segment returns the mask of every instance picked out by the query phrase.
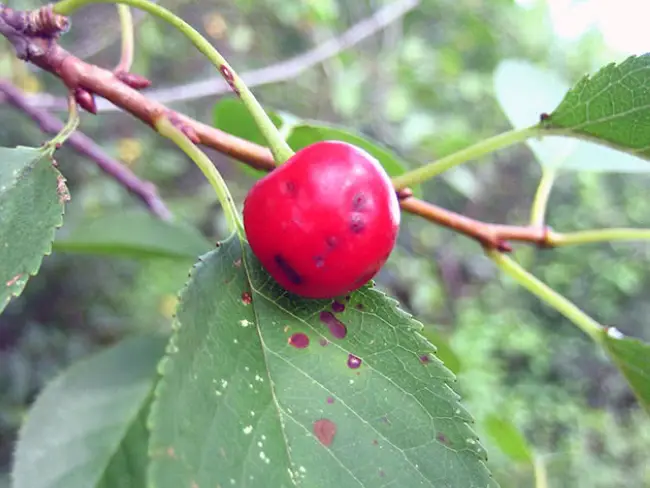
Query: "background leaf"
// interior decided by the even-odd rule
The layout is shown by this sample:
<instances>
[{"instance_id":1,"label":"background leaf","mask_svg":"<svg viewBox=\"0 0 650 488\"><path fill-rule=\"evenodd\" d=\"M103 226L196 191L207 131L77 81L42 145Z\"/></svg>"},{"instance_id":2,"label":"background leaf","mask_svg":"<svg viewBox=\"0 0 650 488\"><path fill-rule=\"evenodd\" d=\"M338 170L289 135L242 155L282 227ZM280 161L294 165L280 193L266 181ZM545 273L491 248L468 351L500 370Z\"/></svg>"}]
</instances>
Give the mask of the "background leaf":
<instances>
[{"instance_id":1,"label":"background leaf","mask_svg":"<svg viewBox=\"0 0 650 488\"><path fill-rule=\"evenodd\" d=\"M147 403L156 375L156 366L164 351L165 341L162 337L143 336L126 340L111 348L77 363L50 384L36 400L20 433L13 472L14 488L141 488L145 485L147 454L147 431L144 423Z\"/></svg>"},{"instance_id":2,"label":"background leaf","mask_svg":"<svg viewBox=\"0 0 650 488\"><path fill-rule=\"evenodd\" d=\"M67 191L63 177L52 164L50 156L40 148L18 147L14 148L0 148L0 314L13 296L18 296L24 288L29 277L34 275L38 272L44 255L51 253L51 246L56 228L61 225Z\"/></svg>"},{"instance_id":3,"label":"background leaf","mask_svg":"<svg viewBox=\"0 0 650 488\"><path fill-rule=\"evenodd\" d=\"M398 176L406 172L408 168L408 164L399 157L379 143L359 134L353 133L348 129L340 128L318 122L304 122L295 125L288 136L287 141L291 148L296 151L307 146L319 141L328 140L337 140L346 142L357 146L365 150L379 161L390 177ZM415 196L421 196L421 190L419 185L412 188L413 192Z\"/></svg>"},{"instance_id":4,"label":"background leaf","mask_svg":"<svg viewBox=\"0 0 650 488\"><path fill-rule=\"evenodd\" d=\"M442 486L466 488L496 486L483 463L486 453L467 424L471 419L448 384L454 377L435 357L432 346L419 333L421 326L395 307L395 302L368 286L341 301L303 300L287 294L265 273L247 247L242 257L241 244L232 237L216 250L202 257L181 297L175 333L161 368L163 376L157 389L150 421L152 426L151 451L154 457L150 477L154 487L207 486L287 487L296 482L302 487L357 486Z\"/></svg>"},{"instance_id":5,"label":"background leaf","mask_svg":"<svg viewBox=\"0 0 650 488\"><path fill-rule=\"evenodd\" d=\"M571 89L542 126L552 129L558 129L568 135L587 137L599 142L646 159L650 159L650 80L650 53L639 56L632 56L620 64L609 64L592 76L586 76Z\"/></svg>"},{"instance_id":6,"label":"background leaf","mask_svg":"<svg viewBox=\"0 0 650 488\"><path fill-rule=\"evenodd\" d=\"M650 345L639 340L625 337L619 338L617 333L611 333L613 329L608 329L610 333L604 333L604 339L603 344L613 360L625 377L640 403L646 411L650 414Z\"/></svg>"},{"instance_id":7,"label":"background leaf","mask_svg":"<svg viewBox=\"0 0 650 488\"><path fill-rule=\"evenodd\" d=\"M514 128L523 128L538 124L541 114L549 111L551 107L557 106L571 87L566 81L561 79L554 73L543 69L527 61L510 59L501 62L495 71L494 76L495 93L501 106ZM530 139L526 141L538 160L543 166L560 168L567 171L618 172L650 172L650 164L637 157L598 144L567 137L547 136L540 140Z\"/></svg>"},{"instance_id":8,"label":"background leaf","mask_svg":"<svg viewBox=\"0 0 650 488\"><path fill-rule=\"evenodd\" d=\"M495 444L499 447L502 452L515 462L525 462L533 464L534 459L527 441L517 427L509 420L494 414L486 416L484 420L484 427L487 433Z\"/></svg>"},{"instance_id":9,"label":"background leaf","mask_svg":"<svg viewBox=\"0 0 650 488\"><path fill-rule=\"evenodd\" d=\"M190 259L195 261L198 256L206 252L214 246L196 229L183 223L163 221L145 212L121 212L87 219L76 226L66 235L55 240L53 248L57 251L94 254L104 254L131 257L160 257Z\"/></svg>"}]
</instances>

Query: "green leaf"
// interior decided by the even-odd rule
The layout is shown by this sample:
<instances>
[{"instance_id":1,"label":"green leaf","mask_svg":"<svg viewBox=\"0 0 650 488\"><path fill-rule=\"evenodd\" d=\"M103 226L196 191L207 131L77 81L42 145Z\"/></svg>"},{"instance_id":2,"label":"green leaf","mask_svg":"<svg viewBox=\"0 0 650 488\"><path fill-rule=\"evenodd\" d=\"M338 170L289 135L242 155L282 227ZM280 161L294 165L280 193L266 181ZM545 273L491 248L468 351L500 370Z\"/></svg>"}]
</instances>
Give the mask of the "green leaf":
<instances>
[{"instance_id":1,"label":"green leaf","mask_svg":"<svg viewBox=\"0 0 650 488\"><path fill-rule=\"evenodd\" d=\"M388 149L383 146L379 143L361 135L350 132L349 130L328 125L317 122L305 122L294 125L287 139L287 142L293 150L297 151L316 142L326 140L338 140L352 144L363 149L378 160L390 177L398 176L406 172L408 168L407 163ZM415 196L421 196L421 190L419 186L415 186L412 190Z\"/></svg>"},{"instance_id":2,"label":"green leaf","mask_svg":"<svg viewBox=\"0 0 650 488\"><path fill-rule=\"evenodd\" d=\"M650 53L640 56L633 56L619 64L611 63L592 76L586 76L569 91L559 105L541 125L548 129L554 129L553 132L570 136L586 138L645 159L650 159L650 92L647 88L650 84Z\"/></svg>"},{"instance_id":3,"label":"green leaf","mask_svg":"<svg viewBox=\"0 0 650 488\"><path fill-rule=\"evenodd\" d=\"M24 289L29 278L37 273L44 256L50 253L56 227L61 226L64 209L64 202L68 197L64 178L53 165L50 154L39 148L18 147L14 148L0 148L0 314L4 309L11 298L19 295Z\"/></svg>"},{"instance_id":4,"label":"green leaf","mask_svg":"<svg viewBox=\"0 0 650 488\"><path fill-rule=\"evenodd\" d=\"M161 337L144 336L125 340L117 345L76 363L44 389L29 412L26 422L21 430L15 456L13 475L15 488L141 488L146 486L147 434L145 423L148 402L156 376L156 366L164 352L165 340Z\"/></svg>"},{"instance_id":5,"label":"green leaf","mask_svg":"<svg viewBox=\"0 0 650 488\"><path fill-rule=\"evenodd\" d=\"M627 380L629 385L643 408L650 414L650 344L641 341L633 338L622 337L619 331L613 328L607 328L603 334L603 344L612 359Z\"/></svg>"},{"instance_id":6,"label":"green leaf","mask_svg":"<svg viewBox=\"0 0 650 488\"><path fill-rule=\"evenodd\" d=\"M509 420L497 415L488 415L484 420L484 426L487 433L495 444L500 448L500 450L512 460L518 462L534 463L534 459L527 441L517 427Z\"/></svg>"},{"instance_id":7,"label":"green leaf","mask_svg":"<svg viewBox=\"0 0 650 488\"><path fill-rule=\"evenodd\" d=\"M159 257L197 260L197 257L214 247L197 229L179 222L167 222L143 212L121 212L88 219L75 226L67 235L56 239L53 246L56 251L95 254L104 254L131 257Z\"/></svg>"},{"instance_id":8,"label":"green leaf","mask_svg":"<svg viewBox=\"0 0 650 488\"><path fill-rule=\"evenodd\" d=\"M213 111L213 121L216 128L233 135L260 145L267 146L267 141L257 126L253 118L241 100L237 98L224 98L215 104ZM283 124L284 118L280 115L272 111L266 110L269 117L276 127L280 128ZM247 165L241 165L243 171L256 178L260 178L264 176L266 172L252 168Z\"/></svg>"},{"instance_id":9,"label":"green leaf","mask_svg":"<svg viewBox=\"0 0 650 488\"><path fill-rule=\"evenodd\" d=\"M442 336L433 326L425 326L422 331L422 335L436 347L436 354L437 356L449 370L456 374L460 372L462 367L460 358L459 358L450 345L447 339Z\"/></svg>"},{"instance_id":10,"label":"green leaf","mask_svg":"<svg viewBox=\"0 0 650 488\"><path fill-rule=\"evenodd\" d=\"M560 103L571 86L565 81L559 78L555 73L542 69L527 61L511 59L500 62L494 74L494 83L496 96L506 115L514 128L524 128L538 123L541 114ZM547 136L540 140L530 139L526 141L540 164L547 167L557 167L567 171L613 172L624 172L633 173L650 171L650 165L638 157L594 143L573 138Z\"/></svg>"},{"instance_id":11,"label":"green leaf","mask_svg":"<svg viewBox=\"0 0 650 488\"><path fill-rule=\"evenodd\" d=\"M153 488L176 488L180 486L313 487L442 486L463 488L496 486L484 464L485 452L468 424L472 417L458 404L458 396L449 386L453 376L433 354L434 347L419 334L422 327L384 295L368 285L335 305L330 301L300 299L283 291L261 267L249 249L232 237L215 250L202 257L181 297L174 335L160 369L163 376L157 388L150 418L152 466L149 474ZM323 320L340 333L344 324L348 331L344 339L334 337Z\"/></svg>"}]
</instances>

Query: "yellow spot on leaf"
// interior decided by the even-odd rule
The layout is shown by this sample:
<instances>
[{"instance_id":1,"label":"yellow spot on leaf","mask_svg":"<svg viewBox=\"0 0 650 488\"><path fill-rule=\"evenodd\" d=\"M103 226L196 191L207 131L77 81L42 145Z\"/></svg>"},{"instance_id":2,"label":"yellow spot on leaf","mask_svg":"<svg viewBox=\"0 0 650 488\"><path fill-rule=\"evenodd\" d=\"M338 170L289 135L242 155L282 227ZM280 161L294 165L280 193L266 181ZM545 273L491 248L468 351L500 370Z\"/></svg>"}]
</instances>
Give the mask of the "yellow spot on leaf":
<instances>
[{"instance_id":1,"label":"yellow spot on leaf","mask_svg":"<svg viewBox=\"0 0 650 488\"><path fill-rule=\"evenodd\" d=\"M178 301L177 297L173 295L166 295L162 297L159 306L159 311L164 317L168 318L172 318L175 312L177 307Z\"/></svg>"}]
</instances>

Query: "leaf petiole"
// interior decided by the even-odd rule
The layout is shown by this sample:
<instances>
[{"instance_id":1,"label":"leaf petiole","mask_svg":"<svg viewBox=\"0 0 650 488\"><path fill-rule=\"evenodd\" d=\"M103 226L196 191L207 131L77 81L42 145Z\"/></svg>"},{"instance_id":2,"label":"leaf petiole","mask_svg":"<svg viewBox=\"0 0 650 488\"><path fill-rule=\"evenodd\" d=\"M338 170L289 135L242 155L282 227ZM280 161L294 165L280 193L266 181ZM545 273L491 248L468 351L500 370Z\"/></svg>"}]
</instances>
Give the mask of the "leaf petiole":
<instances>
[{"instance_id":1,"label":"leaf petiole","mask_svg":"<svg viewBox=\"0 0 650 488\"><path fill-rule=\"evenodd\" d=\"M528 128L513 130L506 132L479 142L471 146L432 162L426 164L414 170L408 172L397 177L392 180L396 190L399 190L419 184L432 178L456 166L466 162L533 137L541 136L542 130L537 126L528 127Z\"/></svg>"},{"instance_id":2,"label":"leaf petiole","mask_svg":"<svg viewBox=\"0 0 650 488\"><path fill-rule=\"evenodd\" d=\"M557 169L544 167L532 204L531 209L530 225L534 227L539 227L544 226L546 210L550 194L557 175Z\"/></svg>"},{"instance_id":3,"label":"leaf petiole","mask_svg":"<svg viewBox=\"0 0 650 488\"><path fill-rule=\"evenodd\" d=\"M68 94L68 119L57 135L45 144L43 150L52 154L57 149L75 132L79 125L80 119L75 98L73 93Z\"/></svg>"},{"instance_id":4,"label":"leaf petiole","mask_svg":"<svg viewBox=\"0 0 650 488\"><path fill-rule=\"evenodd\" d=\"M573 303L528 272L510 257L496 250L491 249L487 249L486 253L499 269L512 278L531 293L535 295L547 304L555 309L571 321L594 340L599 345L602 341L602 325L589 316Z\"/></svg>"}]
</instances>

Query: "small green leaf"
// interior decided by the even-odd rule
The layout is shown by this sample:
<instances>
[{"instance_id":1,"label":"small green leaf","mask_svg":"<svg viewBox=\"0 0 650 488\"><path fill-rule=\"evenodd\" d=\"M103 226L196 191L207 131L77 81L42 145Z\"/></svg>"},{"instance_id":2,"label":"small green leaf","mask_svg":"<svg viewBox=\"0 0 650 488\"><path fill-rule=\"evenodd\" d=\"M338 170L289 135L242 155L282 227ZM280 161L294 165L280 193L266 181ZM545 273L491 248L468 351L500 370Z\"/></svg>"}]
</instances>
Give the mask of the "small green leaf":
<instances>
[{"instance_id":1,"label":"small green leaf","mask_svg":"<svg viewBox=\"0 0 650 488\"><path fill-rule=\"evenodd\" d=\"M230 134L255 143L260 145L267 146L267 142L248 110L240 99L227 97L222 99L215 104L213 112L214 127ZM272 111L266 110L267 114L276 127L280 128L283 124L283 117ZM254 169L246 165L241 165L243 171L256 178L260 178L267 174L263 171Z\"/></svg>"},{"instance_id":2,"label":"small green leaf","mask_svg":"<svg viewBox=\"0 0 650 488\"><path fill-rule=\"evenodd\" d=\"M436 347L436 355L444 364L447 368L455 374L460 372L462 367L460 359L449 344L448 340L441 335L433 326L425 326L422 331L422 335Z\"/></svg>"},{"instance_id":3,"label":"small green leaf","mask_svg":"<svg viewBox=\"0 0 650 488\"><path fill-rule=\"evenodd\" d=\"M500 448L500 450L512 460L518 462L534 463L534 459L527 441L517 427L509 420L496 415L488 415L484 420L484 426L487 433L495 444Z\"/></svg>"},{"instance_id":4,"label":"small green leaf","mask_svg":"<svg viewBox=\"0 0 650 488\"><path fill-rule=\"evenodd\" d=\"M449 385L454 377L435 356L433 346L419 334L422 327L383 294L368 286L337 302L300 299L283 291L263 269L248 248L232 237L215 250L202 257L181 297L174 334L163 362L150 418L152 464L148 475L154 488L204 486L291 487L375 487L379 486L480 488L496 486L485 466L486 453L467 423L472 420Z\"/></svg>"},{"instance_id":5,"label":"small green leaf","mask_svg":"<svg viewBox=\"0 0 650 488\"><path fill-rule=\"evenodd\" d=\"M380 162L390 177L398 176L406 172L408 167L407 163L388 149L384 147L379 143L368 138L351 132L345 129L323 124L319 122L305 122L294 125L287 139L287 142L295 152L316 142L326 140L338 140L352 144L366 151ZM421 196L421 190L419 186L412 188L412 190L415 196Z\"/></svg>"},{"instance_id":6,"label":"small green leaf","mask_svg":"<svg viewBox=\"0 0 650 488\"><path fill-rule=\"evenodd\" d=\"M497 99L514 128L524 128L538 123L541 114L560 103L570 87L567 82L559 78L556 74L538 67L527 61L509 59L501 62L494 73L494 82ZM638 157L591 142L565 137L547 136L540 140L530 139L526 142L541 165L548 167L557 167L563 170L576 171L633 173L650 171L650 165Z\"/></svg>"},{"instance_id":7,"label":"small green leaf","mask_svg":"<svg viewBox=\"0 0 650 488\"><path fill-rule=\"evenodd\" d=\"M621 337L620 332L613 328L607 328L603 334L603 343L605 348L614 362L627 380L632 390L635 394L642 407L650 414L650 344L641 341L633 338Z\"/></svg>"},{"instance_id":8,"label":"small green leaf","mask_svg":"<svg viewBox=\"0 0 650 488\"><path fill-rule=\"evenodd\" d=\"M646 159L650 159L650 72L650 53L639 56L633 56L619 64L611 63L592 76L586 76L569 91L559 105L541 125L555 133L585 138Z\"/></svg>"},{"instance_id":9,"label":"small green leaf","mask_svg":"<svg viewBox=\"0 0 650 488\"><path fill-rule=\"evenodd\" d=\"M0 314L4 309L11 298L21 294L30 276L37 274L44 256L50 253L56 228L61 225L64 211L64 202L68 197L64 178L52 164L51 156L41 148L17 147L12 149L8 148L0 148Z\"/></svg>"},{"instance_id":10,"label":"small green leaf","mask_svg":"<svg viewBox=\"0 0 650 488\"><path fill-rule=\"evenodd\" d=\"M75 226L68 235L56 239L53 246L56 251L95 254L104 254L131 257L158 257L188 259L195 261L197 257L214 247L197 229L179 222L169 222L158 219L144 212L121 212L88 219Z\"/></svg>"},{"instance_id":11,"label":"small green leaf","mask_svg":"<svg viewBox=\"0 0 650 488\"><path fill-rule=\"evenodd\" d=\"M44 389L31 409L20 433L13 470L14 488L141 488L146 486L147 444L148 435L145 425L148 403L156 376L156 365L164 353L165 341L162 337L143 336L125 340L117 345L76 363Z\"/></svg>"}]
</instances>

